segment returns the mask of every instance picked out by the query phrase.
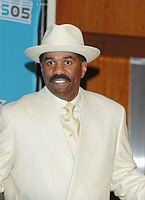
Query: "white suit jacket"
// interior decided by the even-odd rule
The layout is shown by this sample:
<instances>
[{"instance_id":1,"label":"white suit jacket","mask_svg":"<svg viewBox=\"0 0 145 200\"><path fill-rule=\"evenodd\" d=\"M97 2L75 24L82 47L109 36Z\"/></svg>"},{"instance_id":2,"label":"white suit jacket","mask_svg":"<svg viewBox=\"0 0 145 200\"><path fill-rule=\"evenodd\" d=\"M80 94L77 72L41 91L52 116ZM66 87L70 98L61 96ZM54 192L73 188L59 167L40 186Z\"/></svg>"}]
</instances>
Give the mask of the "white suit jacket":
<instances>
[{"instance_id":1,"label":"white suit jacket","mask_svg":"<svg viewBox=\"0 0 145 200\"><path fill-rule=\"evenodd\" d=\"M4 106L0 115L0 193L4 190L5 200L109 200L110 190L112 190L123 200L145 200L145 176L136 170L136 166L132 159L131 150L128 142L124 108L119 104L100 95L90 92L85 91L81 88L82 102L82 113L81 128L75 163L72 157L61 123L46 87L39 92L32 94L26 96L16 102Z\"/></svg>"}]
</instances>

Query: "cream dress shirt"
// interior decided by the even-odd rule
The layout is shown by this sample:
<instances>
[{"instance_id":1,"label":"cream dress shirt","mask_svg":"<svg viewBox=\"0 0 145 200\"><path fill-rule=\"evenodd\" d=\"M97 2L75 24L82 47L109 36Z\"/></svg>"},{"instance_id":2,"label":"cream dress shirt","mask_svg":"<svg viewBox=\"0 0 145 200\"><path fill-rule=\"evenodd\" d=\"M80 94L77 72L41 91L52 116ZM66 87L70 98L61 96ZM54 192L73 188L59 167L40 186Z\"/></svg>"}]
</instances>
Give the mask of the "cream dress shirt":
<instances>
[{"instance_id":1,"label":"cream dress shirt","mask_svg":"<svg viewBox=\"0 0 145 200\"><path fill-rule=\"evenodd\" d=\"M68 102L53 95L52 96L52 100L57 111L60 118L61 122L63 122L64 117L66 114L66 109L65 111L64 107ZM80 121L81 115L81 111L80 113L81 107L81 94L80 89L78 95L70 102L77 106L75 108L73 112L73 113ZM75 157L77 149L77 145L79 137L78 138L76 142L76 139L75 141L73 137L69 135L64 132L66 138L69 146L70 148L70 150L74 159L75 159Z\"/></svg>"}]
</instances>

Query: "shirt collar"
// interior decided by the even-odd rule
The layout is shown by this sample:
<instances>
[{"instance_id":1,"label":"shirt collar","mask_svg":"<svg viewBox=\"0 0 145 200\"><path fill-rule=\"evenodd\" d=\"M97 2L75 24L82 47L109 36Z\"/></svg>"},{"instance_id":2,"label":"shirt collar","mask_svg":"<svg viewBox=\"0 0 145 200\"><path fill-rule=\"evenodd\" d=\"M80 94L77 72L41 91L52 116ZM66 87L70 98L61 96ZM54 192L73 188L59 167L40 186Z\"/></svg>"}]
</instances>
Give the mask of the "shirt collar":
<instances>
[{"instance_id":1,"label":"shirt collar","mask_svg":"<svg viewBox=\"0 0 145 200\"><path fill-rule=\"evenodd\" d=\"M57 110L61 109L65 108L64 107L68 102L67 101L57 97L58 96L53 95L50 91L52 98L52 102L53 100L54 106L55 106ZM78 95L70 102L73 103L74 105L78 105L76 104L80 101L81 91L79 87L79 90Z\"/></svg>"}]
</instances>

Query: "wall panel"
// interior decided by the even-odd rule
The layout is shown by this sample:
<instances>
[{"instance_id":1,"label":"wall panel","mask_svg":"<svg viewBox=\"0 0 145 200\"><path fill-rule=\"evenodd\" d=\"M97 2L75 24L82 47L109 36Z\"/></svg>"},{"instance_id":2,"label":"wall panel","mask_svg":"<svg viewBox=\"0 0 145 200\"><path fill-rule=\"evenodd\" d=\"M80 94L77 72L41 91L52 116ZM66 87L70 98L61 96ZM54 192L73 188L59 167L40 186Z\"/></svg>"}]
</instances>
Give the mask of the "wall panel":
<instances>
[{"instance_id":1,"label":"wall panel","mask_svg":"<svg viewBox=\"0 0 145 200\"><path fill-rule=\"evenodd\" d=\"M125 108L128 114L129 89L129 74L130 66L129 59L127 58L115 57L111 57L99 56L101 57L97 59L93 62L89 64L88 71L90 71L89 69L93 67L94 68L94 74L97 72L96 76L93 77L88 79L87 83L86 88L87 89L91 91L97 92L106 96L122 104Z\"/></svg>"},{"instance_id":2,"label":"wall panel","mask_svg":"<svg viewBox=\"0 0 145 200\"><path fill-rule=\"evenodd\" d=\"M145 5L144 1L138 0L132 0L134 1L126 0L78 0L72 0L74 1L66 0L57 0L57 14L56 19L57 23L70 23L74 24L78 26L85 32L108 34L127 36L132 36L145 37L145 25L144 21Z\"/></svg>"}]
</instances>

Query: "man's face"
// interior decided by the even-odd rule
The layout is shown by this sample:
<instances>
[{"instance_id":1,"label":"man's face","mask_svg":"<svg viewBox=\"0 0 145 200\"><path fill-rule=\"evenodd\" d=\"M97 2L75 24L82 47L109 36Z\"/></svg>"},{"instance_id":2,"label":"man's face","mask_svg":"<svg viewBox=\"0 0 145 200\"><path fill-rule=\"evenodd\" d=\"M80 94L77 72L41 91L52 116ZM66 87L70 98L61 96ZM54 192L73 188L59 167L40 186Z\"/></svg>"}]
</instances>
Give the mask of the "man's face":
<instances>
[{"instance_id":1,"label":"man's face","mask_svg":"<svg viewBox=\"0 0 145 200\"><path fill-rule=\"evenodd\" d=\"M52 93L56 96L67 101L70 101L76 97L78 93L81 78L83 78L86 72L87 68L87 62L85 61L81 62L78 57L75 53L65 52L53 52L49 53L45 53L41 65L41 69L45 84L51 93Z\"/></svg>"}]
</instances>

